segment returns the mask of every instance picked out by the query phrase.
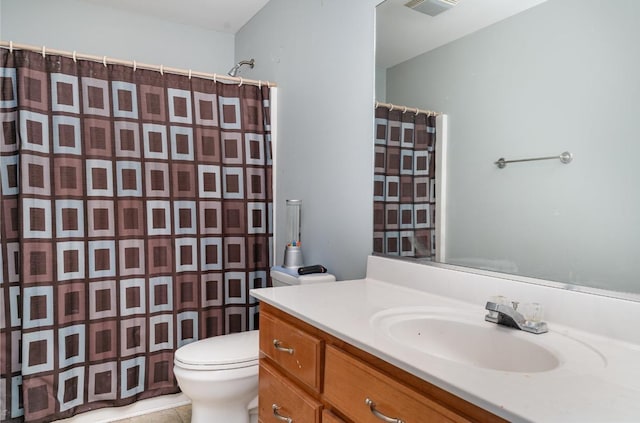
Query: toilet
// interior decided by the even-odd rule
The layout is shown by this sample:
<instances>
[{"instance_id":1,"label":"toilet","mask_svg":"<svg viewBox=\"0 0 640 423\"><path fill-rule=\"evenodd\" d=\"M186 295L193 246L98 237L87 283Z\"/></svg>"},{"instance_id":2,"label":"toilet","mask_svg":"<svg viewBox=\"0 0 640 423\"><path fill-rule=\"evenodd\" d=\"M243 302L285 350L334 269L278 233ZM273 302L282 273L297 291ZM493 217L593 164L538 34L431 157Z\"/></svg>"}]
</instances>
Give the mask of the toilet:
<instances>
[{"instance_id":1,"label":"toilet","mask_svg":"<svg viewBox=\"0 0 640 423\"><path fill-rule=\"evenodd\" d=\"M191 423L231 422L236 423L257 423L258 374L259 356L259 330L224 335L200 340L181 347L174 354L174 374L183 393L190 398L192 405ZM326 273L299 276L293 270L276 266L271 271L273 287L312 283L335 281L335 276Z\"/></svg>"},{"instance_id":2,"label":"toilet","mask_svg":"<svg viewBox=\"0 0 640 423\"><path fill-rule=\"evenodd\" d=\"M192 422L229 422L250 423L248 405L258 394L258 357L259 345L258 331L254 330L209 338L191 343L180 348L174 354L174 374L183 393L192 400Z\"/></svg>"}]
</instances>

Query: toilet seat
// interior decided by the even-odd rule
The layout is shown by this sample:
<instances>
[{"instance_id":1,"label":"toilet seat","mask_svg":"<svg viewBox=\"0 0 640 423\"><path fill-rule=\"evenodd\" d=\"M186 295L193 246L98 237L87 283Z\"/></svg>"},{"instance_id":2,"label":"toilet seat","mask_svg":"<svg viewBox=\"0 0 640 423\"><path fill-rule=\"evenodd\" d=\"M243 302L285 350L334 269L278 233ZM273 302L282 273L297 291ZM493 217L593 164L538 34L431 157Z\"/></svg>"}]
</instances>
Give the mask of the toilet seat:
<instances>
[{"instance_id":1,"label":"toilet seat","mask_svg":"<svg viewBox=\"0 0 640 423\"><path fill-rule=\"evenodd\" d=\"M185 369L213 371L230 370L258 366L259 358L259 330L243 332L217 337L213 337L197 341L179 348L174 354L174 364L179 367Z\"/></svg>"}]
</instances>

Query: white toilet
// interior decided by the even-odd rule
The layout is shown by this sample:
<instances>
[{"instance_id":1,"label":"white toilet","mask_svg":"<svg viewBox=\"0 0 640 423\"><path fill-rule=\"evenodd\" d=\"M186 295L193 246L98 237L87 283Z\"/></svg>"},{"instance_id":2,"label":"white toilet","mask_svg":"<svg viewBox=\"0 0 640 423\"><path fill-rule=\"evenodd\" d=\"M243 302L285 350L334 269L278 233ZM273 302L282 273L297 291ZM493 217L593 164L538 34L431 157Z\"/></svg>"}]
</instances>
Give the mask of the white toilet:
<instances>
[{"instance_id":1,"label":"white toilet","mask_svg":"<svg viewBox=\"0 0 640 423\"><path fill-rule=\"evenodd\" d=\"M258 394L258 357L259 353L258 330L207 338L178 348L174 357L174 373L182 392L192 400L192 422L228 422L249 423L249 404Z\"/></svg>"},{"instance_id":2,"label":"white toilet","mask_svg":"<svg viewBox=\"0 0 640 423\"><path fill-rule=\"evenodd\" d=\"M259 356L259 342L258 331L256 330L203 339L181 347L174 354L174 374L183 393L192 400L192 423L215 423L219 422L246 423L257 423L258 370ZM335 281L335 276L328 274L317 274L298 276L291 270L278 267L271 270L273 287L310 283Z\"/></svg>"}]
</instances>

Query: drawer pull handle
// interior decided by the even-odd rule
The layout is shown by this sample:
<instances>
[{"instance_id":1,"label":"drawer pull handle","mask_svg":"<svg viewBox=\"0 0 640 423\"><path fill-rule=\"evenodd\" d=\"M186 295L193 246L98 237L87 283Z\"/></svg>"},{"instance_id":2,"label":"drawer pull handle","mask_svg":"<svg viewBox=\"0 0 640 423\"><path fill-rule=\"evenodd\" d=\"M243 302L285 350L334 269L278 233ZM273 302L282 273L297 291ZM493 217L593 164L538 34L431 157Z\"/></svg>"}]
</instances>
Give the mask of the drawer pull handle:
<instances>
[{"instance_id":1,"label":"drawer pull handle","mask_svg":"<svg viewBox=\"0 0 640 423\"><path fill-rule=\"evenodd\" d=\"M280 414L279 413L280 408L277 404L273 404L272 407L274 417L279 420L282 421L289 423L293 423L293 419L289 417L284 416Z\"/></svg>"},{"instance_id":2,"label":"drawer pull handle","mask_svg":"<svg viewBox=\"0 0 640 423\"><path fill-rule=\"evenodd\" d=\"M273 344L276 350L284 352L286 352L289 354L293 355L294 353L294 349L292 348L283 347L281 341L276 339L274 339L273 342Z\"/></svg>"},{"instance_id":3,"label":"drawer pull handle","mask_svg":"<svg viewBox=\"0 0 640 423\"><path fill-rule=\"evenodd\" d=\"M365 404L369 406L371 412L374 416L383 421L386 423L404 423L403 419L393 418L389 417L375 409L376 405L371 399L367 398L365 400Z\"/></svg>"}]
</instances>

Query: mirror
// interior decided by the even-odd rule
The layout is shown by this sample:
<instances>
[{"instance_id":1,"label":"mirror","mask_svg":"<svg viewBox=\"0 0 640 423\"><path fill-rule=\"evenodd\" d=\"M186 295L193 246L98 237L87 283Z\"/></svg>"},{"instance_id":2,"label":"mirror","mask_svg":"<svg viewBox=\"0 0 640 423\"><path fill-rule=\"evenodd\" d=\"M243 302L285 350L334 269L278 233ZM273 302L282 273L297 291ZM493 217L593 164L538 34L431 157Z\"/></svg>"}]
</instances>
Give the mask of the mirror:
<instances>
[{"instance_id":1,"label":"mirror","mask_svg":"<svg viewBox=\"0 0 640 423\"><path fill-rule=\"evenodd\" d=\"M449 43L430 36L431 50L399 63L377 63L377 101L444 112L448 120L448 151L443 164L446 175L446 246L442 254L444 263L558 282L564 287L640 300L640 188L636 185L640 178L640 145L636 121L640 115L640 53L635 42L640 38L640 2L599 0L548 0L528 3L530 8L460 37L461 29ZM432 18L410 9L402 11L441 31L470 22L462 8L521 2L490 0L458 0L458 5ZM573 160L569 165L556 160L511 163L501 170L494 164L501 156L508 160L560 155L564 151L572 152ZM405 10L404 1L388 0L377 7L379 27L392 3ZM384 36L392 31L378 29L377 57L387 57ZM397 35L409 27L397 15L392 22Z\"/></svg>"}]
</instances>

